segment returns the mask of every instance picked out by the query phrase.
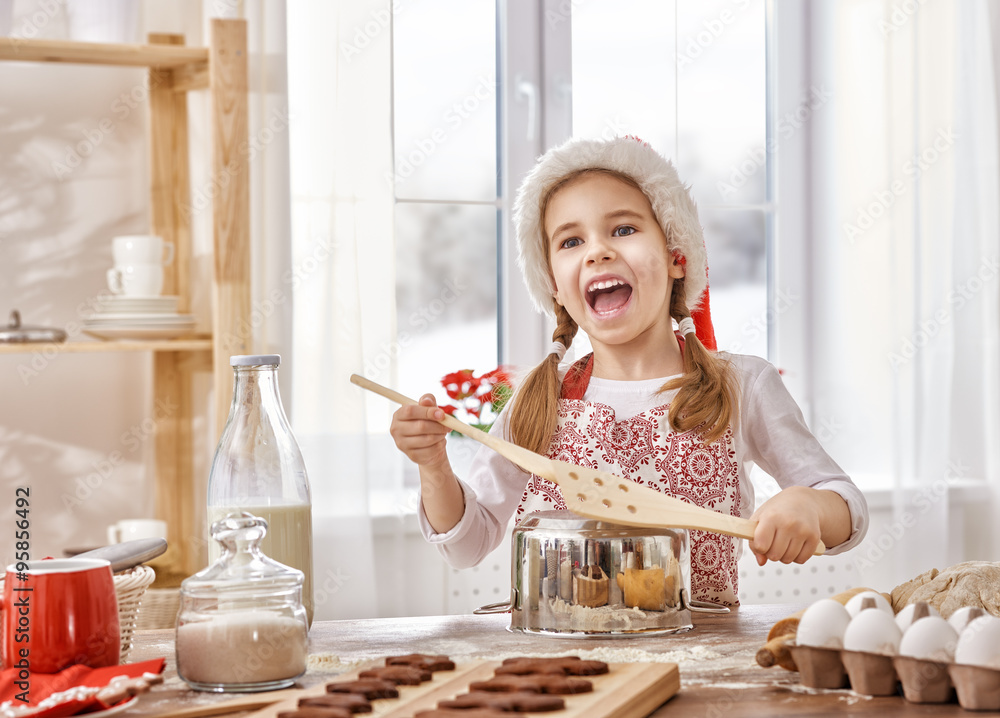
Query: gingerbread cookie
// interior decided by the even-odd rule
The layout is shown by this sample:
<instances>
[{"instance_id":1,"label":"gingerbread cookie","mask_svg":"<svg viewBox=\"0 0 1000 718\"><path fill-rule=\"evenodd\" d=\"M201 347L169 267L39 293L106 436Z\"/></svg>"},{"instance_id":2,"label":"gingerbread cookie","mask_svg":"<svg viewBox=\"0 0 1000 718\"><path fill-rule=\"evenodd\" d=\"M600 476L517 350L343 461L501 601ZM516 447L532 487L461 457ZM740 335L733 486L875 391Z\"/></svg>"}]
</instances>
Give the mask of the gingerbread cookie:
<instances>
[{"instance_id":1,"label":"gingerbread cookie","mask_svg":"<svg viewBox=\"0 0 1000 718\"><path fill-rule=\"evenodd\" d=\"M543 674L572 675L578 676L607 674L609 669L607 663L594 660L582 660L576 656L566 657L534 658L527 657L506 659L494 672L498 675L507 674L520 675Z\"/></svg>"},{"instance_id":2,"label":"gingerbread cookie","mask_svg":"<svg viewBox=\"0 0 1000 718\"><path fill-rule=\"evenodd\" d=\"M129 678L125 676L119 676L114 678L104 687L95 690L97 701L104 706L109 708L132 696L147 692L152 684L162 682L162 678L158 674L152 678L145 677L153 674L145 674L141 677Z\"/></svg>"},{"instance_id":3,"label":"gingerbread cookie","mask_svg":"<svg viewBox=\"0 0 1000 718\"><path fill-rule=\"evenodd\" d=\"M559 694L572 694L589 692L593 690L592 682L586 680L552 674L542 675L499 675L489 680L472 682L469 686L470 691L510 692L523 691L536 693Z\"/></svg>"},{"instance_id":4,"label":"gingerbread cookie","mask_svg":"<svg viewBox=\"0 0 1000 718\"><path fill-rule=\"evenodd\" d=\"M131 687L122 682L116 683L113 682L107 686L100 689L96 694L96 698L101 704L111 707L132 696L135 695Z\"/></svg>"},{"instance_id":5,"label":"gingerbread cookie","mask_svg":"<svg viewBox=\"0 0 1000 718\"><path fill-rule=\"evenodd\" d=\"M618 574L617 580L619 587L623 592L625 606L651 611L664 611L668 605L674 605L669 601L668 588L672 593L673 584L667 586L667 577L664 569L658 566L647 569L626 568L623 574Z\"/></svg>"},{"instance_id":6,"label":"gingerbread cookie","mask_svg":"<svg viewBox=\"0 0 1000 718\"><path fill-rule=\"evenodd\" d=\"M388 657L384 660L387 666L394 665L407 665L423 669L432 672L450 670L454 670L456 666L454 662L444 655L432 655L416 653L412 654Z\"/></svg>"},{"instance_id":7,"label":"gingerbread cookie","mask_svg":"<svg viewBox=\"0 0 1000 718\"><path fill-rule=\"evenodd\" d=\"M399 694L396 684L388 680L374 679L361 679L352 681L334 682L326 685L326 693L353 693L361 695L370 700L385 698L397 698Z\"/></svg>"},{"instance_id":8,"label":"gingerbread cookie","mask_svg":"<svg viewBox=\"0 0 1000 718\"><path fill-rule=\"evenodd\" d=\"M573 603L583 606L594 608L608 604L610 582L608 577L598 565L589 565L573 572Z\"/></svg>"},{"instance_id":9,"label":"gingerbread cookie","mask_svg":"<svg viewBox=\"0 0 1000 718\"><path fill-rule=\"evenodd\" d=\"M450 700L443 700L438 703L439 708L459 709L480 708L488 708L509 712L537 712L561 710L565 707L565 700L557 696L523 692L507 693L475 692L457 696Z\"/></svg>"},{"instance_id":10,"label":"gingerbread cookie","mask_svg":"<svg viewBox=\"0 0 1000 718\"><path fill-rule=\"evenodd\" d=\"M431 680L432 676L431 672L417 667L401 665L391 665L365 670L359 673L359 678L375 678L390 681L396 684L409 685L418 685L423 682Z\"/></svg>"},{"instance_id":11,"label":"gingerbread cookie","mask_svg":"<svg viewBox=\"0 0 1000 718\"><path fill-rule=\"evenodd\" d=\"M416 713L414 718L510 718L510 713L487 708L477 708L465 710L459 709L453 709L439 708L437 709L424 710Z\"/></svg>"},{"instance_id":12,"label":"gingerbread cookie","mask_svg":"<svg viewBox=\"0 0 1000 718\"><path fill-rule=\"evenodd\" d=\"M352 713L348 710L341 708L329 708L307 707L298 709L291 711L285 711L277 713L277 718L352 718Z\"/></svg>"},{"instance_id":13,"label":"gingerbread cookie","mask_svg":"<svg viewBox=\"0 0 1000 718\"><path fill-rule=\"evenodd\" d=\"M299 698L298 707L338 708L345 709L353 713L363 713L372 712L372 706L365 696L353 693L328 693L327 695Z\"/></svg>"}]
</instances>

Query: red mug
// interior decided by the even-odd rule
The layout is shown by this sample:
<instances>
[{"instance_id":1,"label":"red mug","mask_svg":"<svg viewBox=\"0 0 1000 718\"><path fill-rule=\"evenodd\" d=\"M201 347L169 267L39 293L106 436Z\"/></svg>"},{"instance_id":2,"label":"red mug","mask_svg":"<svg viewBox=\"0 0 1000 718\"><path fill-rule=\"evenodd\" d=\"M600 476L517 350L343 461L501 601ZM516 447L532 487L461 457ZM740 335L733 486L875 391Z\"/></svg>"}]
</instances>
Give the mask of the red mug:
<instances>
[{"instance_id":1,"label":"red mug","mask_svg":"<svg viewBox=\"0 0 1000 718\"><path fill-rule=\"evenodd\" d=\"M35 560L7 566L0 616L2 622L2 659L5 668L17 667L24 673L56 673L72 665L83 664L94 668L117 665L120 657L120 629L113 575L108 561L101 559L68 558ZM20 573L15 567L23 568L27 563L27 569Z\"/></svg>"}]
</instances>

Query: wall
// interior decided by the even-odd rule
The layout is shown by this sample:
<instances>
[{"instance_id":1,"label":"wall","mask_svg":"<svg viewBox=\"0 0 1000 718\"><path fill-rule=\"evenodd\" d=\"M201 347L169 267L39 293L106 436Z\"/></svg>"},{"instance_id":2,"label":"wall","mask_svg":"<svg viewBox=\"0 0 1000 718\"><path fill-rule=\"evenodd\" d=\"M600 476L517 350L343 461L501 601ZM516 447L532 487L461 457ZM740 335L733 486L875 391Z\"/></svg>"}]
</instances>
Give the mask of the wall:
<instances>
[{"instance_id":1,"label":"wall","mask_svg":"<svg viewBox=\"0 0 1000 718\"><path fill-rule=\"evenodd\" d=\"M115 235L149 232L146 72L140 69L0 62L0 303L4 323L10 309L18 308L25 323L61 327L80 339L80 321L93 311L92 300L106 289L105 271L112 265L110 242ZM13 499L16 487L30 486L31 555L35 558L105 544L105 525L121 518L152 516L151 476L154 414L170 408L154 407L149 397L152 355L144 353L56 354L0 355L0 559L6 564L14 560ZM13 32L24 37L69 39L71 32L64 2L18 2L14 4ZM138 14L133 32L142 37L146 21L159 31L187 32L190 44L200 43L201 3L160 3L156 13ZM199 455L209 452L207 434L199 429L195 438ZM204 244L203 218L196 218L196 233ZM196 306L204 311L207 294L196 295ZM195 268L206 264L202 247ZM181 20L194 17L193 27ZM207 329L202 311L200 328Z\"/></svg>"}]
</instances>

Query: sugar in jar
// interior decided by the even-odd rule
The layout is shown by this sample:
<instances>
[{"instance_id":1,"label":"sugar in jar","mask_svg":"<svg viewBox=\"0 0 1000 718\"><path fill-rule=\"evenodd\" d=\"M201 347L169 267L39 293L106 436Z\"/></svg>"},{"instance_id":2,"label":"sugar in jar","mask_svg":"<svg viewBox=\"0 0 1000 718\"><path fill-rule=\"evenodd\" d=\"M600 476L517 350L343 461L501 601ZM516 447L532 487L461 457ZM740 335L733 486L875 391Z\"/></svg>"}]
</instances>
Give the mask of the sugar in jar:
<instances>
[{"instance_id":1,"label":"sugar in jar","mask_svg":"<svg viewBox=\"0 0 1000 718\"><path fill-rule=\"evenodd\" d=\"M182 582L176 632L177 673L194 689L217 692L253 692L289 687L305 672L308 638L306 613L302 601L303 573L270 559L261 552L260 544L267 531L267 521L246 512L230 514L212 525L212 537L222 545L221 557L207 568Z\"/></svg>"}]
</instances>

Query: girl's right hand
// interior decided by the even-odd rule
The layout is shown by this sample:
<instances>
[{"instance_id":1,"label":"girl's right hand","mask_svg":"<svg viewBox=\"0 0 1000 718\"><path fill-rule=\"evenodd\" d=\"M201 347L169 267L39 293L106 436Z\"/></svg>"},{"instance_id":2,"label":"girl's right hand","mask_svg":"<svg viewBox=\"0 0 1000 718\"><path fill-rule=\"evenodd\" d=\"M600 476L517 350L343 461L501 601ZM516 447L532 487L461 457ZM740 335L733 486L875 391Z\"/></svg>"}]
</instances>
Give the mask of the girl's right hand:
<instances>
[{"instance_id":1,"label":"girl's right hand","mask_svg":"<svg viewBox=\"0 0 1000 718\"><path fill-rule=\"evenodd\" d=\"M390 428L390 433L396 445L408 458L419 466L433 468L448 465L446 449L446 437L450 430L438 421L446 416L445 412L437 406L433 395L426 394L419 398L418 405L403 406L394 413Z\"/></svg>"}]
</instances>

